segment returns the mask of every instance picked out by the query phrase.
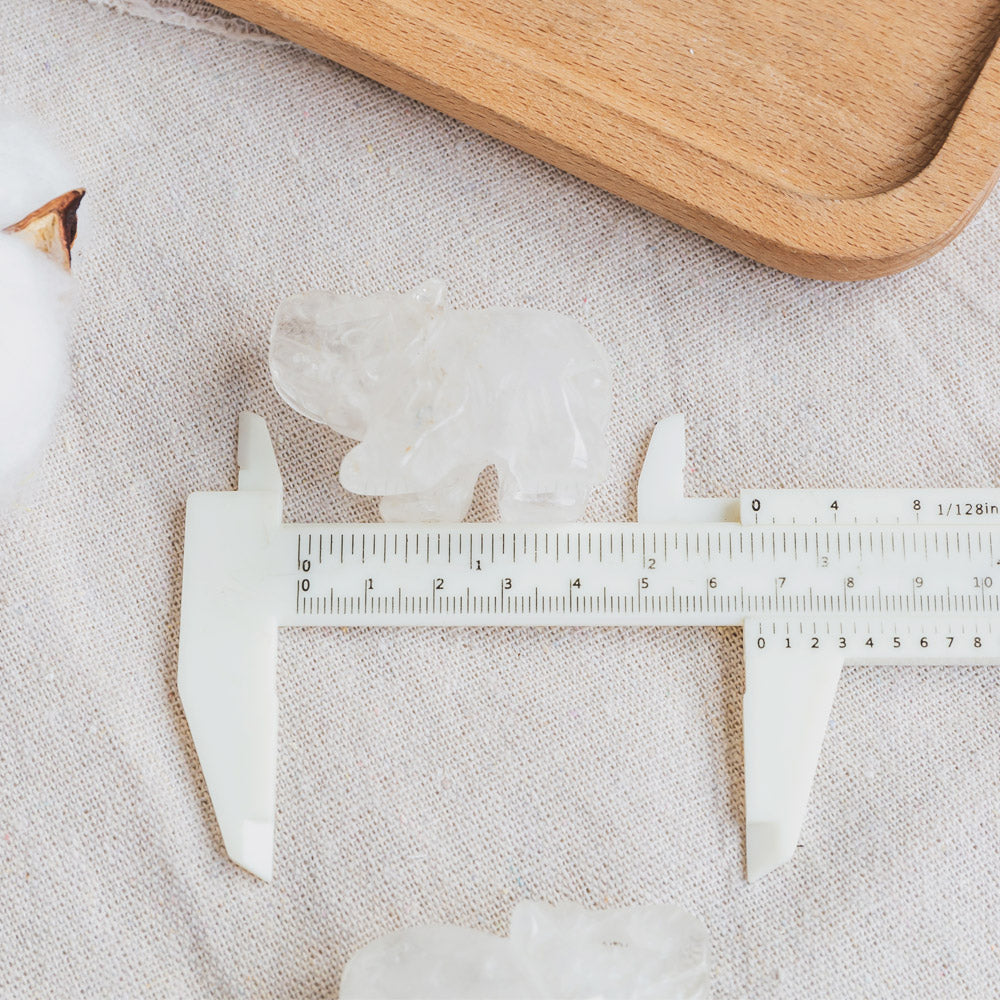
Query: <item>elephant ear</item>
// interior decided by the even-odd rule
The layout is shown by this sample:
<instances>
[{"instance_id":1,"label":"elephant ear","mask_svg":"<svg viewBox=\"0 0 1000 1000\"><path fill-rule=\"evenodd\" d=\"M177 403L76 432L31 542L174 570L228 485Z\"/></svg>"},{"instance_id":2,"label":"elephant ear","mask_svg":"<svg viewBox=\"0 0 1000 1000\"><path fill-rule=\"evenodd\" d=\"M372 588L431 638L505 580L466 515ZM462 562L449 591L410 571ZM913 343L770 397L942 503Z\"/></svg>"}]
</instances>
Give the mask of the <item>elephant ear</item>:
<instances>
[{"instance_id":1,"label":"elephant ear","mask_svg":"<svg viewBox=\"0 0 1000 1000\"><path fill-rule=\"evenodd\" d=\"M398 405L399 385L410 380L410 347L413 323L406 321L406 297L390 292L364 297L312 291L285 299L276 311L271 334L269 364L275 387L284 401L307 418L326 424L343 435L360 440L366 437L370 420L382 411Z\"/></svg>"},{"instance_id":2,"label":"elephant ear","mask_svg":"<svg viewBox=\"0 0 1000 1000\"><path fill-rule=\"evenodd\" d=\"M378 332L386 311L378 301L320 291L313 291L287 298L278 306L272 327L269 355L269 366L276 390L286 403L307 418L327 425L346 436L360 439L364 436L371 393L371 376L366 366L366 358L380 350L391 353L391 346L378 341Z\"/></svg>"}]
</instances>

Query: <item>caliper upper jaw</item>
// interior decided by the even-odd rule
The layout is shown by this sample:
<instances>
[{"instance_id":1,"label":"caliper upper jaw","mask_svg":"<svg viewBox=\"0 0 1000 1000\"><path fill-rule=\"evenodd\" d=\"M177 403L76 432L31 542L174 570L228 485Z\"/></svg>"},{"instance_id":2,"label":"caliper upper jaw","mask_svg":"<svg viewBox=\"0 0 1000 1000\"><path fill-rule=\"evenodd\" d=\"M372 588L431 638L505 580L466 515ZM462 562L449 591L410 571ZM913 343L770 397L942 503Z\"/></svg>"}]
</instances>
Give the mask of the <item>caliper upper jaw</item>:
<instances>
[{"instance_id":1,"label":"caliper upper jaw","mask_svg":"<svg viewBox=\"0 0 1000 1000\"><path fill-rule=\"evenodd\" d=\"M264 420L246 412L240 418L238 457L240 468L238 492L192 494L187 504L178 673L178 689L226 849L233 860L265 881L271 878L274 834L277 721L275 678L277 622L276 603L269 589L273 580L273 545L282 521L282 490L279 472Z\"/></svg>"},{"instance_id":2,"label":"caliper upper jaw","mask_svg":"<svg viewBox=\"0 0 1000 1000\"><path fill-rule=\"evenodd\" d=\"M678 524L736 522L740 520L738 500L727 498L689 498L684 495L684 471L686 463L685 424L683 415L673 415L659 421L654 428L641 469L637 490L637 523L666 524Z\"/></svg>"}]
</instances>

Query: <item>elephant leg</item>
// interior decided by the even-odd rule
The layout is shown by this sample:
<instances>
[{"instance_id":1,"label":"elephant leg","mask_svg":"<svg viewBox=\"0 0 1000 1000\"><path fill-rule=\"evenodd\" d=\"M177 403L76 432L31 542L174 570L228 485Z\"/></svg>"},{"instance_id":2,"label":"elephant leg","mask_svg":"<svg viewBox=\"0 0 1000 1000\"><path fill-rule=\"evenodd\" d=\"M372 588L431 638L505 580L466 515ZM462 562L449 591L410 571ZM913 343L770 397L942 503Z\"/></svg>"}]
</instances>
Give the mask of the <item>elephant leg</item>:
<instances>
[{"instance_id":1,"label":"elephant leg","mask_svg":"<svg viewBox=\"0 0 1000 1000\"><path fill-rule=\"evenodd\" d=\"M499 513L502 521L516 523L572 522L583 517L594 482L569 473L562 476L550 469L544 476L517 476L508 469L498 468L499 484Z\"/></svg>"},{"instance_id":2,"label":"elephant leg","mask_svg":"<svg viewBox=\"0 0 1000 1000\"><path fill-rule=\"evenodd\" d=\"M480 469L465 467L454 470L431 489L415 493L383 496L380 507L381 516L385 522L461 522L468 513Z\"/></svg>"},{"instance_id":3,"label":"elephant leg","mask_svg":"<svg viewBox=\"0 0 1000 1000\"><path fill-rule=\"evenodd\" d=\"M602 428L602 409L599 403L582 398L579 392L567 391L560 397L549 387L544 393L505 414L502 427L496 436L500 443L496 464L500 485L499 507L502 520L516 522L569 522L583 518L593 488L604 479L608 467L608 451Z\"/></svg>"}]
</instances>

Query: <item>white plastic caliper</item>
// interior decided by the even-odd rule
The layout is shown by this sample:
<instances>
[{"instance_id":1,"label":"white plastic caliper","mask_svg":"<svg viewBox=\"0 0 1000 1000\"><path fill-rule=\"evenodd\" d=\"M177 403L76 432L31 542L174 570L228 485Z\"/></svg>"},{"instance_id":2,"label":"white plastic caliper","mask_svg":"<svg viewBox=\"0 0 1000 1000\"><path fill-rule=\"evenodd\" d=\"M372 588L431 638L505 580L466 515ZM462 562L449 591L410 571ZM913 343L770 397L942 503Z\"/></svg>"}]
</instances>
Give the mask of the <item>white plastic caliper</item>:
<instances>
[{"instance_id":1,"label":"white plastic caliper","mask_svg":"<svg viewBox=\"0 0 1000 1000\"><path fill-rule=\"evenodd\" d=\"M1000 490L743 491L739 500L685 499L682 494L684 433L682 417L666 419L654 430L638 485L638 523L557 526L345 524L283 525L281 480L265 423L259 416L243 414L239 432L239 490L191 495L187 508L178 686L225 845L232 859L264 880L272 877L277 731L275 660L277 627L296 625L743 625L746 668L744 707L747 878L757 879L793 856L837 682L843 663L1000 663Z\"/></svg>"}]
</instances>

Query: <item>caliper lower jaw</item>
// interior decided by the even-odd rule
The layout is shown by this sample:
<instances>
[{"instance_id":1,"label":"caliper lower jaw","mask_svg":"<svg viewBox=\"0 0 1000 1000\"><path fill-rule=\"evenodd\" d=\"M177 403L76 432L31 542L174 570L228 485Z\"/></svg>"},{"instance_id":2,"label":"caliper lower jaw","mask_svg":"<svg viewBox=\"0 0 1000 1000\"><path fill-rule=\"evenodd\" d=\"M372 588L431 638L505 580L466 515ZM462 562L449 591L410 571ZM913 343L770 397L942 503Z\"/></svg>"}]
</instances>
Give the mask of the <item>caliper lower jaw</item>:
<instances>
[{"instance_id":1,"label":"caliper lower jaw","mask_svg":"<svg viewBox=\"0 0 1000 1000\"><path fill-rule=\"evenodd\" d=\"M800 652L780 648L779 631L770 624L748 621L744 624L745 682L743 709L746 829L746 871L749 882L761 878L791 858L797 846L843 660L835 654L817 653L803 659Z\"/></svg>"},{"instance_id":2,"label":"caliper lower jaw","mask_svg":"<svg viewBox=\"0 0 1000 1000\"><path fill-rule=\"evenodd\" d=\"M273 578L272 545L282 520L282 492L280 475L264 420L246 412L240 416L238 456L240 471L238 491L192 494L187 505L178 674L179 693L225 845L231 859L265 881L271 879L274 835L277 716L275 673L277 620L269 582Z\"/></svg>"}]
</instances>

